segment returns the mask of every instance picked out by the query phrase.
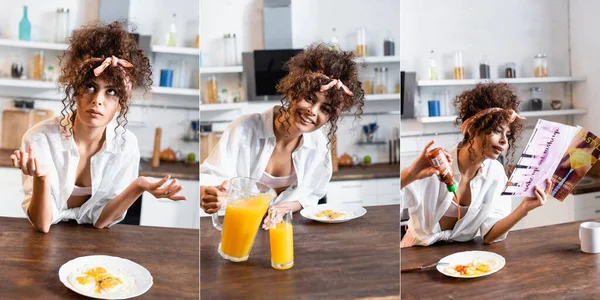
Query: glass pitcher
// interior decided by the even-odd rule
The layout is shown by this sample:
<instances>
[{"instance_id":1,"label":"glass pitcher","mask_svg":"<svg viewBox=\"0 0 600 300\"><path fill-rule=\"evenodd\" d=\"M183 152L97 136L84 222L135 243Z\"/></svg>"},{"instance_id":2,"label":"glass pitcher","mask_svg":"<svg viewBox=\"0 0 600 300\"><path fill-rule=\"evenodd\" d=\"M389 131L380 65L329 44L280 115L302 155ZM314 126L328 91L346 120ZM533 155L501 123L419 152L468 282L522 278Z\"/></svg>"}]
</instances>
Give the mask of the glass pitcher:
<instances>
[{"instance_id":1,"label":"glass pitcher","mask_svg":"<svg viewBox=\"0 0 600 300\"><path fill-rule=\"evenodd\" d=\"M225 259L236 262L247 261L257 233L269 206L272 205L276 197L276 193L273 188L255 179L244 177L236 177L230 180L229 187L224 203L225 207L225 215L223 224L219 223L218 213L212 214L212 218L213 226L222 232L221 242L218 249L219 254Z\"/></svg>"}]
</instances>

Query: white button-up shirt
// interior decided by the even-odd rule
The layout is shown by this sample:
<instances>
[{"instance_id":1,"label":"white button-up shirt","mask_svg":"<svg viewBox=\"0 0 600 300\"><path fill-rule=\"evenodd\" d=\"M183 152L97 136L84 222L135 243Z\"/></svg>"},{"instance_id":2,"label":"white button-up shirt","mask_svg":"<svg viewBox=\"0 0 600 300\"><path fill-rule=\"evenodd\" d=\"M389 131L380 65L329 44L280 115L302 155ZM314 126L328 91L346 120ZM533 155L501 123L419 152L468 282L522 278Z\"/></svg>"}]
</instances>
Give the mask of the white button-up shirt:
<instances>
[{"instance_id":1,"label":"white button-up shirt","mask_svg":"<svg viewBox=\"0 0 600 300\"><path fill-rule=\"evenodd\" d=\"M453 193L448 192L446 185L439 180L437 176L433 176L413 182L401 191L402 203L403 208L408 208L409 213L408 230L407 235L412 235L415 239L413 245L427 246L439 241L468 241L473 239L479 234L484 237L497 222L511 213L511 196L501 196L502 190L508 180L503 167L501 163L495 160L488 159L483 162L482 167L470 183L471 193L471 203L466 214L456 223L453 229L442 231L438 223L453 201ZM453 162L454 180L457 185L462 178L458 168L457 145L447 152L452 156ZM508 234L506 232L493 242L504 240Z\"/></svg>"},{"instance_id":2,"label":"white button-up shirt","mask_svg":"<svg viewBox=\"0 0 600 300\"><path fill-rule=\"evenodd\" d=\"M125 131L121 126L115 134L116 123L114 119L106 128L106 140L100 151L91 157L90 164L92 187L92 196L80 207L68 208L67 201L71 195L75 184L76 172L80 157L73 136L66 137L61 134L60 121L62 116L57 117L38 123L27 131L23 138L22 145L23 149L28 149L29 144L33 144L34 152L38 162L46 166L51 180L52 218L52 225L64 220L74 219L80 224L95 224L99 218L104 207L138 177L140 157L137 138L129 131ZM22 175L23 189L25 196L22 205L26 215L31 200L33 187L33 177ZM123 220L126 212L122 216L113 222L110 226Z\"/></svg>"},{"instance_id":3,"label":"white button-up shirt","mask_svg":"<svg viewBox=\"0 0 600 300\"><path fill-rule=\"evenodd\" d=\"M205 186L212 186L219 185L225 180L240 176L261 179L276 145L276 139L274 131L274 107L260 114L251 114L242 116L231 122L223 133L218 143L200 167L200 185ZM328 140L322 130L303 134L301 145L292 152L292 159L297 178L297 182L289 187L278 196L277 202L299 201L302 206L306 207L318 204L318 200L325 195L328 182L330 181L332 174L331 153L328 148Z\"/></svg>"}]
</instances>

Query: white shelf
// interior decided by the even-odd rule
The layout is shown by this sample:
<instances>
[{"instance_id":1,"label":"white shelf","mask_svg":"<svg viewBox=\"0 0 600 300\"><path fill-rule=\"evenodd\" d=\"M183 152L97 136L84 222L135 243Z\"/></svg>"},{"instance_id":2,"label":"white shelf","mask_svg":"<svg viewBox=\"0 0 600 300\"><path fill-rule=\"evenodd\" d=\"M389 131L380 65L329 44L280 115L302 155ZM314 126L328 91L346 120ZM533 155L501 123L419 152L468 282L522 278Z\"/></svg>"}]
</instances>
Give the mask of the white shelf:
<instances>
[{"instance_id":1,"label":"white shelf","mask_svg":"<svg viewBox=\"0 0 600 300\"><path fill-rule=\"evenodd\" d=\"M562 82L566 83L571 82L580 82L588 80L586 76L580 76L568 77L543 77L521 78L509 78L485 79L475 79L453 80L418 80L418 87L435 86L464 86L475 85L479 83L492 82L498 82L514 84L544 83L558 83Z\"/></svg>"},{"instance_id":2,"label":"white shelf","mask_svg":"<svg viewBox=\"0 0 600 300\"><path fill-rule=\"evenodd\" d=\"M57 82L44 81L30 80L26 80L6 78L0 78L0 86L9 87L22 87L26 88L49 89L53 89L57 88Z\"/></svg>"},{"instance_id":3,"label":"white shelf","mask_svg":"<svg viewBox=\"0 0 600 300\"><path fill-rule=\"evenodd\" d=\"M50 50L55 50L60 51L68 49L68 44L56 43L39 42L31 41L13 40L9 39L0 39L0 46L14 47L27 48L37 49Z\"/></svg>"},{"instance_id":4,"label":"white shelf","mask_svg":"<svg viewBox=\"0 0 600 300\"><path fill-rule=\"evenodd\" d=\"M154 45L151 48L152 52L161 53L179 54L184 55L194 55L199 57L200 55L200 48L178 47Z\"/></svg>"},{"instance_id":5,"label":"white shelf","mask_svg":"<svg viewBox=\"0 0 600 300\"><path fill-rule=\"evenodd\" d=\"M242 73L243 71L243 67L241 66L222 66L218 67L201 67L200 70L200 74L211 74L230 73Z\"/></svg>"},{"instance_id":6,"label":"white shelf","mask_svg":"<svg viewBox=\"0 0 600 300\"><path fill-rule=\"evenodd\" d=\"M526 117L539 117L550 116L573 115L586 114L588 109L562 109L560 110L554 110L532 111L524 111L520 113L521 116ZM445 123L454 122L458 116L454 115L454 116L429 117L416 118L419 123Z\"/></svg>"},{"instance_id":7,"label":"white shelf","mask_svg":"<svg viewBox=\"0 0 600 300\"><path fill-rule=\"evenodd\" d=\"M200 91L197 89L187 89L179 88L161 87L157 87L153 86L152 88L152 92L156 94L180 95L183 96L195 96L199 98L200 96Z\"/></svg>"},{"instance_id":8,"label":"white shelf","mask_svg":"<svg viewBox=\"0 0 600 300\"><path fill-rule=\"evenodd\" d=\"M355 58L355 61L359 63L363 62L368 63L400 63L400 56L368 56L366 57L359 57Z\"/></svg>"},{"instance_id":9,"label":"white shelf","mask_svg":"<svg viewBox=\"0 0 600 300\"><path fill-rule=\"evenodd\" d=\"M201 104L200 107L200 111L222 111L240 109L248 105L248 103L246 102L240 102L242 103L237 103L217 104Z\"/></svg>"},{"instance_id":10,"label":"white shelf","mask_svg":"<svg viewBox=\"0 0 600 300\"><path fill-rule=\"evenodd\" d=\"M365 100L368 101L376 101L387 100L385 101L391 100L395 100L400 101L400 94L368 94L370 95L365 95Z\"/></svg>"}]
</instances>

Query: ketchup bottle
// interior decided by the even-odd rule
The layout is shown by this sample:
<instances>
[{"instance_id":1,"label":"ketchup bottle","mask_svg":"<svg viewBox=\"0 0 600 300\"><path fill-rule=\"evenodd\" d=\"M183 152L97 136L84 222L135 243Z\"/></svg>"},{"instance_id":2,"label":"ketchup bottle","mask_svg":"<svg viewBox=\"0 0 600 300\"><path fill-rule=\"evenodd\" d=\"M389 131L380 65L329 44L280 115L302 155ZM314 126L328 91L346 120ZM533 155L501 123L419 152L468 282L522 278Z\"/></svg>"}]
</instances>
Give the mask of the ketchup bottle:
<instances>
[{"instance_id":1,"label":"ketchup bottle","mask_svg":"<svg viewBox=\"0 0 600 300\"><path fill-rule=\"evenodd\" d=\"M446 185L449 192L456 194L457 187L453 179L453 173L452 168L442 148L436 148L427 152L427 157L429 158L431 163L433 167L437 169L439 173L439 179Z\"/></svg>"}]
</instances>

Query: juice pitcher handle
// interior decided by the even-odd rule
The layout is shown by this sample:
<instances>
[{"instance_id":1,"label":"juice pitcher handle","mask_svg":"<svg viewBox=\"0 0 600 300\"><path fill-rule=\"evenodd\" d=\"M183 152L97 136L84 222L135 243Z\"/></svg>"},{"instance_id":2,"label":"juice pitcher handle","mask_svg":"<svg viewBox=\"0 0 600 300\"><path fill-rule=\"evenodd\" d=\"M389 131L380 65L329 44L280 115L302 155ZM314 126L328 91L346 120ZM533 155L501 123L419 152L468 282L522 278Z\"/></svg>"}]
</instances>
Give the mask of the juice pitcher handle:
<instances>
[{"instance_id":1,"label":"juice pitcher handle","mask_svg":"<svg viewBox=\"0 0 600 300\"><path fill-rule=\"evenodd\" d=\"M211 215L212 219L212 223L214 227L220 231L222 231L223 228L223 224L219 221L218 216L218 212L216 212Z\"/></svg>"}]
</instances>

